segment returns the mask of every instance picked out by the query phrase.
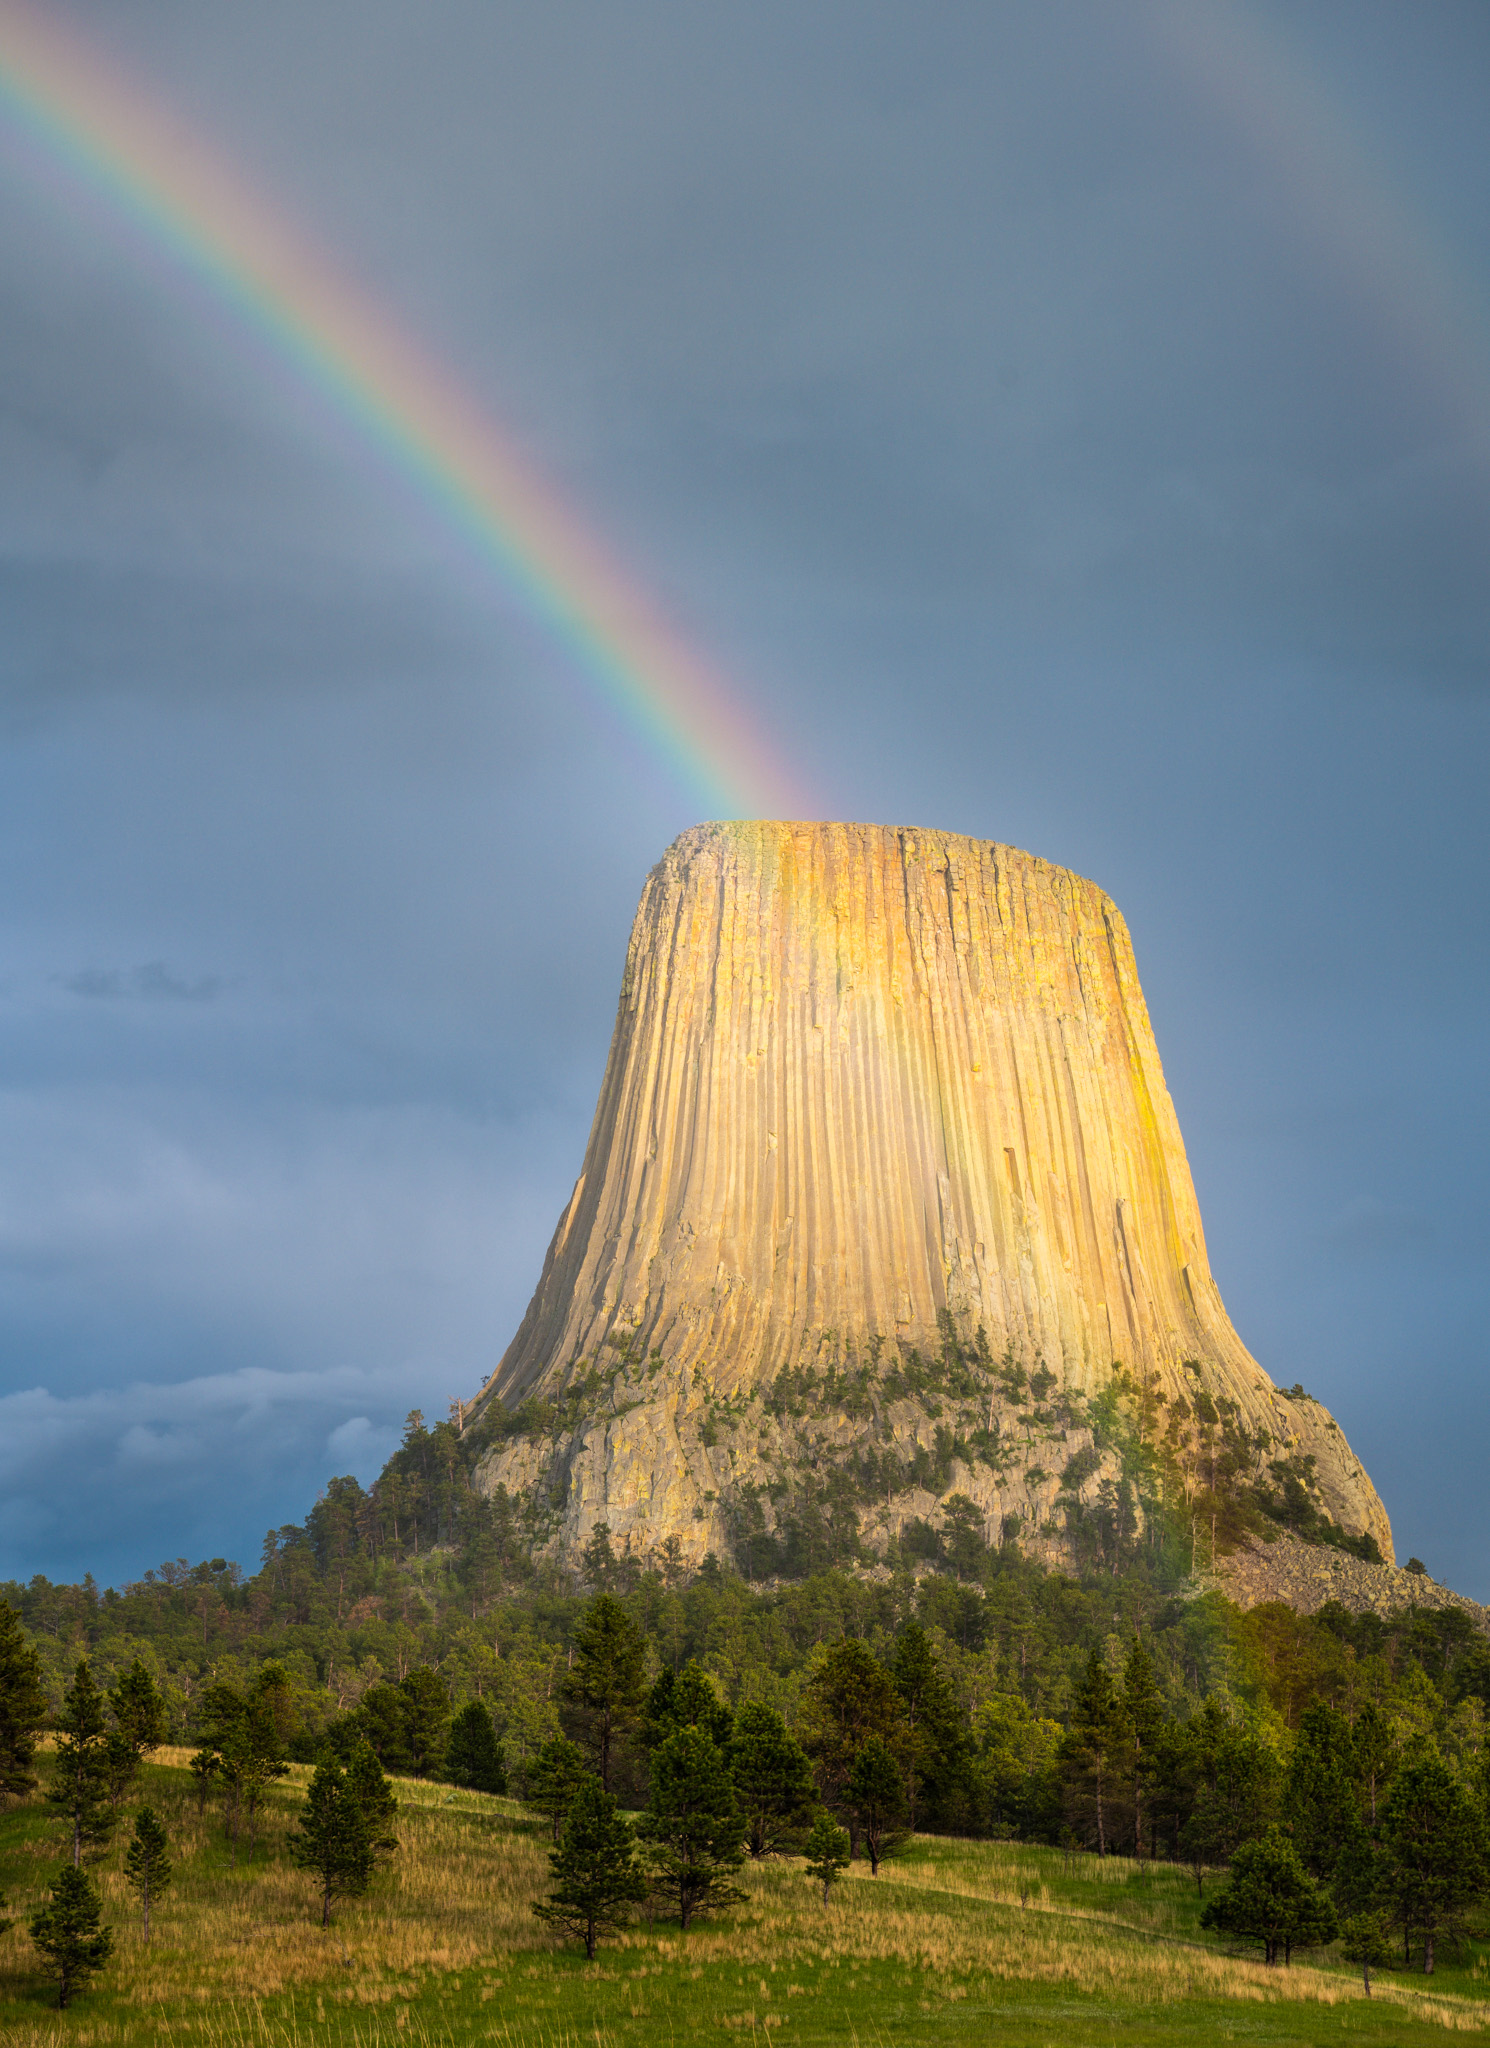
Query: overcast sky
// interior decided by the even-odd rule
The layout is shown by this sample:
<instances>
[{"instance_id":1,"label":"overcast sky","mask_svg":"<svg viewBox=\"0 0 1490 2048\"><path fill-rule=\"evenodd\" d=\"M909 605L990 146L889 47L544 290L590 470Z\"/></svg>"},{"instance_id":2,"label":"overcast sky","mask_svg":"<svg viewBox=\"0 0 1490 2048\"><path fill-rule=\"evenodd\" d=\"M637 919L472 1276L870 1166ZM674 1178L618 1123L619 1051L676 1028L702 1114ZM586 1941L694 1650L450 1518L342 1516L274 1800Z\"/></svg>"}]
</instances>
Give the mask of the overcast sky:
<instances>
[{"instance_id":1,"label":"overcast sky","mask_svg":"<svg viewBox=\"0 0 1490 2048\"><path fill-rule=\"evenodd\" d=\"M1327 1401L1378 1483L1405 1556L1490 1599L1486 846L1490 831L1490 14L1480 0L1237 5L657 0L265 0L233 9L187 0L44 0L218 148L512 431L720 669L826 817L939 826L1014 843L1098 880L1128 916L1224 1299L1265 1369ZM607 1045L630 918L647 868L702 809L375 448L104 196L78 188L0 118L0 1574L129 1578L177 1553L256 1562L264 1528L303 1516L328 1475L374 1476L407 1411L474 1392L513 1333L579 1164Z\"/></svg>"}]
</instances>

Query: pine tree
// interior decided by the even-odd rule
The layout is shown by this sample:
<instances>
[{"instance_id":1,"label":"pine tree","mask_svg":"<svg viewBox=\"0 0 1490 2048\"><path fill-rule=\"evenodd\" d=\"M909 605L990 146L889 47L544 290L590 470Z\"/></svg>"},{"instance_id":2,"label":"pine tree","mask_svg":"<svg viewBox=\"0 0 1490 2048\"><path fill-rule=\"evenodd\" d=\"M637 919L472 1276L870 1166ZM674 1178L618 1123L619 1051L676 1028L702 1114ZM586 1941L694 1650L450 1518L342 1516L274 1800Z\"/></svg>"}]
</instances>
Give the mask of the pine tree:
<instances>
[{"instance_id":1,"label":"pine tree","mask_svg":"<svg viewBox=\"0 0 1490 2048\"><path fill-rule=\"evenodd\" d=\"M1074 1813L1083 1818L1090 1815L1100 1856L1108 1853L1109 1839L1115 1835L1116 1804L1131 1778L1132 1732L1120 1697L1100 1654L1094 1649L1073 1698L1070 1718L1061 1753L1063 1774Z\"/></svg>"},{"instance_id":2,"label":"pine tree","mask_svg":"<svg viewBox=\"0 0 1490 2048\"><path fill-rule=\"evenodd\" d=\"M329 1924L333 1900L359 1896L367 1890L373 1872L375 1855L368 1817L337 1762L325 1757L314 1771L298 1824L289 1831L290 1855L297 1866L312 1872L319 1882L322 1904L321 1925Z\"/></svg>"},{"instance_id":3,"label":"pine tree","mask_svg":"<svg viewBox=\"0 0 1490 2048\"><path fill-rule=\"evenodd\" d=\"M361 1807L367 1824L370 1843L375 1857L388 1856L397 1846L397 1838L391 1831L398 1803L390 1782L369 1743L363 1738L358 1740L346 1765L346 1783L349 1791Z\"/></svg>"},{"instance_id":4,"label":"pine tree","mask_svg":"<svg viewBox=\"0 0 1490 2048\"><path fill-rule=\"evenodd\" d=\"M921 1625L912 1623L901 1633L890 1666L892 1680L903 1705L909 1766L906 1785L908 1822L914 1829L921 1807L933 1827L965 1818L973 1803L971 1760L960 1705Z\"/></svg>"},{"instance_id":5,"label":"pine tree","mask_svg":"<svg viewBox=\"0 0 1490 2048\"><path fill-rule=\"evenodd\" d=\"M1325 1703L1314 1703L1303 1712L1281 1799L1281 1812L1303 1864L1316 1879L1332 1881L1343 1851L1362 1828L1353 1782L1355 1757L1351 1726L1339 1712Z\"/></svg>"},{"instance_id":6,"label":"pine tree","mask_svg":"<svg viewBox=\"0 0 1490 2048\"><path fill-rule=\"evenodd\" d=\"M132 1839L124 1858L125 1878L141 1900L143 1934L149 1938L151 1906L171 1882L172 1872L166 1831L149 1805L140 1808L135 1820Z\"/></svg>"},{"instance_id":7,"label":"pine tree","mask_svg":"<svg viewBox=\"0 0 1490 2048\"><path fill-rule=\"evenodd\" d=\"M1134 1855L1140 1859L1143 1855L1148 1791L1157 1776L1161 1759L1166 1718L1152 1659L1140 1635L1136 1635L1124 1664L1121 1705L1131 1736L1130 1758L1134 1824ZM1151 1849L1156 1853L1157 1843L1151 1840Z\"/></svg>"},{"instance_id":8,"label":"pine tree","mask_svg":"<svg viewBox=\"0 0 1490 2048\"><path fill-rule=\"evenodd\" d=\"M48 1718L48 1703L43 1689L41 1662L25 1634L17 1615L6 1603L0 1602L0 1799L23 1797L36 1784L33 1769L36 1734Z\"/></svg>"},{"instance_id":9,"label":"pine tree","mask_svg":"<svg viewBox=\"0 0 1490 2048\"><path fill-rule=\"evenodd\" d=\"M217 1725L214 1751L216 1774L224 1789L226 1830L231 1847L231 1860L236 1864L237 1844L241 1822L248 1819L248 1857L253 1856L258 1808L268 1785L287 1774L273 1698L256 1688L244 1699L225 1686L213 1688L213 1704Z\"/></svg>"},{"instance_id":10,"label":"pine tree","mask_svg":"<svg viewBox=\"0 0 1490 2048\"><path fill-rule=\"evenodd\" d=\"M127 1738L117 1727L108 1731L105 1744L102 1775L105 1793L111 1806L117 1809L139 1773L140 1763L139 1755Z\"/></svg>"},{"instance_id":11,"label":"pine tree","mask_svg":"<svg viewBox=\"0 0 1490 2048\"><path fill-rule=\"evenodd\" d=\"M696 1659L690 1659L679 1674L665 1666L647 1696L643 1710L642 1741L650 1751L681 1727L700 1726L719 1749L726 1750L733 1732L733 1718L711 1679Z\"/></svg>"},{"instance_id":12,"label":"pine tree","mask_svg":"<svg viewBox=\"0 0 1490 2048\"><path fill-rule=\"evenodd\" d=\"M816 1801L810 1763L804 1751L789 1732L778 1710L755 1700L740 1708L727 1758L736 1797L745 1816L747 1846L752 1857L761 1857L799 1834L810 1820Z\"/></svg>"},{"instance_id":13,"label":"pine tree","mask_svg":"<svg viewBox=\"0 0 1490 2048\"><path fill-rule=\"evenodd\" d=\"M1199 1923L1261 1945L1268 1965L1290 1961L1292 1948L1321 1946L1336 1938L1338 1919L1329 1898L1311 1878L1281 1828L1274 1823L1262 1838L1242 1844L1232 1855L1228 1880L1202 1910Z\"/></svg>"},{"instance_id":14,"label":"pine tree","mask_svg":"<svg viewBox=\"0 0 1490 2048\"><path fill-rule=\"evenodd\" d=\"M67 2008L73 1991L106 1965L115 1947L113 1932L102 1924L102 1901L97 1889L77 1864L63 1866L48 1888L52 1901L32 1914L29 1925L31 1939L46 1961L58 1984L58 2008Z\"/></svg>"},{"instance_id":15,"label":"pine tree","mask_svg":"<svg viewBox=\"0 0 1490 2048\"><path fill-rule=\"evenodd\" d=\"M838 1879L849 1860L849 1835L826 1813L819 1816L808 1836L804 1846L809 1877L822 1884L824 1906L828 1903L831 1886Z\"/></svg>"},{"instance_id":16,"label":"pine tree","mask_svg":"<svg viewBox=\"0 0 1490 2048\"><path fill-rule=\"evenodd\" d=\"M60 1810L72 1829L72 1867L79 1868L84 1847L103 1847L112 1832L114 1820L107 1808L109 1781L109 1749L104 1696L95 1683L86 1659L78 1663L72 1685L65 1691L63 1708L57 1719L58 1738L53 1757L53 1777L46 1796L49 1803Z\"/></svg>"},{"instance_id":17,"label":"pine tree","mask_svg":"<svg viewBox=\"0 0 1490 2048\"><path fill-rule=\"evenodd\" d=\"M619 1742L636 1719L643 1695L646 1646L640 1630L620 1601L603 1593L591 1602L574 1633L574 1666L566 1673L561 1690L566 1728L589 1751L604 1790L610 1790Z\"/></svg>"},{"instance_id":18,"label":"pine tree","mask_svg":"<svg viewBox=\"0 0 1490 2048\"><path fill-rule=\"evenodd\" d=\"M1440 1756L1430 1749L1403 1766L1394 1779L1384 1812L1382 1834L1382 1883L1395 1917L1409 1941L1415 1933L1423 1939L1425 1975L1434 1972L1436 1940L1456 1934L1468 1909L1485 1893L1487 1878L1486 1847L1482 1820Z\"/></svg>"},{"instance_id":19,"label":"pine tree","mask_svg":"<svg viewBox=\"0 0 1490 2048\"><path fill-rule=\"evenodd\" d=\"M549 1853L553 1885L546 1902L533 1905L535 1915L583 1939L588 1959L593 1959L598 1940L625 1922L628 1908L646 1896L647 1882L637 1865L634 1839L630 1825L618 1811L615 1797L603 1790L598 1779L586 1775L574 1794L558 1846Z\"/></svg>"},{"instance_id":20,"label":"pine tree","mask_svg":"<svg viewBox=\"0 0 1490 2048\"><path fill-rule=\"evenodd\" d=\"M545 1743L526 1770L527 1802L550 1818L554 1843L559 1841L563 1822L577 1791L587 1774L583 1754L577 1745L562 1736Z\"/></svg>"},{"instance_id":21,"label":"pine tree","mask_svg":"<svg viewBox=\"0 0 1490 2048\"><path fill-rule=\"evenodd\" d=\"M404 1740L411 1758L414 1774L420 1777L434 1775L444 1757L451 1712L450 1695L445 1682L431 1666L422 1665L409 1672L397 1688L403 1699Z\"/></svg>"},{"instance_id":22,"label":"pine tree","mask_svg":"<svg viewBox=\"0 0 1490 2048\"><path fill-rule=\"evenodd\" d=\"M467 1702L456 1714L451 1723L446 1749L445 1775L450 1783L492 1794L506 1793L507 1782L503 1759L490 1712L479 1698Z\"/></svg>"},{"instance_id":23,"label":"pine tree","mask_svg":"<svg viewBox=\"0 0 1490 2048\"><path fill-rule=\"evenodd\" d=\"M1392 1950L1378 1916L1363 1912L1348 1919L1341 1926L1341 1952L1346 1960L1359 1963L1362 1967L1365 1996L1371 1997L1371 1970L1375 1967L1383 1967L1390 1961Z\"/></svg>"},{"instance_id":24,"label":"pine tree","mask_svg":"<svg viewBox=\"0 0 1490 2048\"><path fill-rule=\"evenodd\" d=\"M1256 1733L1229 1723L1214 1697L1178 1731L1176 1746L1181 1777L1188 1783L1177 1805L1187 1809L1179 1830L1180 1851L1191 1867L1202 1894L1205 1870L1211 1865L1228 1862L1239 1845L1260 1837L1275 1814L1279 1765L1273 1751Z\"/></svg>"},{"instance_id":25,"label":"pine tree","mask_svg":"<svg viewBox=\"0 0 1490 2048\"><path fill-rule=\"evenodd\" d=\"M737 1806L723 1756L701 1728L682 1728L660 1745L651 1758L652 1793L647 1807L637 1824L657 1890L674 1903L684 1929L698 1913L730 1905L746 1896L727 1880L743 1862L745 1822Z\"/></svg>"},{"instance_id":26,"label":"pine tree","mask_svg":"<svg viewBox=\"0 0 1490 2048\"><path fill-rule=\"evenodd\" d=\"M219 1760L215 1747L209 1742L203 1742L189 1760L188 1768L194 1783L197 1799L198 1815L205 1813L207 1800L219 1772Z\"/></svg>"},{"instance_id":27,"label":"pine tree","mask_svg":"<svg viewBox=\"0 0 1490 2048\"><path fill-rule=\"evenodd\" d=\"M878 1735L893 1749L905 1740L903 1706L889 1672L859 1638L845 1636L831 1645L803 1688L803 1747L811 1759L822 1795L831 1807L842 1806L848 1777L861 1747L869 1735ZM855 1846L855 1822L850 1829L851 1854Z\"/></svg>"},{"instance_id":28,"label":"pine tree","mask_svg":"<svg viewBox=\"0 0 1490 2048\"><path fill-rule=\"evenodd\" d=\"M904 1784L899 1765L881 1737L870 1736L853 1762L846 1788L848 1806L859 1825L871 1862L871 1874L877 1876L880 1861L905 1839L907 1831L903 1825L907 1809Z\"/></svg>"},{"instance_id":29,"label":"pine tree","mask_svg":"<svg viewBox=\"0 0 1490 2048\"><path fill-rule=\"evenodd\" d=\"M108 1695L118 1732L138 1759L143 1759L166 1741L168 1730L167 1703L153 1675L137 1656Z\"/></svg>"},{"instance_id":30,"label":"pine tree","mask_svg":"<svg viewBox=\"0 0 1490 2048\"><path fill-rule=\"evenodd\" d=\"M1395 1759L1396 1741L1391 1723L1376 1701L1368 1699L1360 1707L1352 1727L1352 1750L1355 1775L1362 1794L1368 1823L1373 1830L1377 1823L1378 1795L1391 1773Z\"/></svg>"}]
</instances>

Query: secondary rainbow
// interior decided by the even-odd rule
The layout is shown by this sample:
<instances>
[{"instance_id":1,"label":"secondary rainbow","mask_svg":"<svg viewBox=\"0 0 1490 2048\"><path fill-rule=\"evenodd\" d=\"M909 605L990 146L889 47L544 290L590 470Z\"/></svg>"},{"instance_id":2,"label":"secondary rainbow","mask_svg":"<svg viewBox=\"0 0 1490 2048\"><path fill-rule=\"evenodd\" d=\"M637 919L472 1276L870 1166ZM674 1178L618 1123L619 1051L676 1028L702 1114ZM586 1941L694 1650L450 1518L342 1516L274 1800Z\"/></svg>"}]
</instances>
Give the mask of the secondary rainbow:
<instances>
[{"instance_id":1,"label":"secondary rainbow","mask_svg":"<svg viewBox=\"0 0 1490 2048\"><path fill-rule=\"evenodd\" d=\"M688 648L661 612L479 405L381 309L373 305L203 143L70 32L12 0L0 0L0 104L53 168L65 171L127 214L356 423L478 549L607 699L713 815L811 815L789 772L715 673Z\"/></svg>"}]
</instances>

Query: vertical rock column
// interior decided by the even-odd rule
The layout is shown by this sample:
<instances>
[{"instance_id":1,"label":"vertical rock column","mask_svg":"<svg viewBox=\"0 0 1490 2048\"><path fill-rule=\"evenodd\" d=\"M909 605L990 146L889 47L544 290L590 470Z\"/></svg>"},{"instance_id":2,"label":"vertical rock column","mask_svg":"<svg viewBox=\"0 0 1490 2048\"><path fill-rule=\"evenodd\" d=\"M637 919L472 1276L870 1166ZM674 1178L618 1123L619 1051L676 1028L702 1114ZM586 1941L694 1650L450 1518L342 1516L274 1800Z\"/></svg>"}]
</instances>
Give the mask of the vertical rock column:
<instances>
[{"instance_id":1,"label":"vertical rock column","mask_svg":"<svg viewBox=\"0 0 1490 2048\"><path fill-rule=\"evenodd\" d=\"M648 878L634 924L608 1064L581 1175L551 1243L535 1297L489 1385L496 1397L554 1396L619 1337L659 1359L667 1384L727 1394L761 1386L783 1368L872 1343L936 1346L938 1313L1089 1392L1120 1361L1179 1393L1191 1358L1251 1422L1317 1456L1325 1504L1348 1529L1370 1529L1390 1555L1390 1529L1375 1492L1325 1411L1283 1401L1233 1330L1210 1275L1198 1206L1121 913L1096 885L1017 850L948 833L841 824L753 822L698 826L677 840Z\"/></svg>"}]
</instances>

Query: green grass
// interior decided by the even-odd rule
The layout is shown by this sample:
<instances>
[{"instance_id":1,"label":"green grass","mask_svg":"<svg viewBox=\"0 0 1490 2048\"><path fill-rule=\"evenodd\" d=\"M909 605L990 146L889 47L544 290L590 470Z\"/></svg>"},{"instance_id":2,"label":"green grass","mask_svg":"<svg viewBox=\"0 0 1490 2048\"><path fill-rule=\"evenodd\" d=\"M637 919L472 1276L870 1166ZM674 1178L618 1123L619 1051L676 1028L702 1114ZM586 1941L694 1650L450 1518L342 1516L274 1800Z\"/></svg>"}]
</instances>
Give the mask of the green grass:
<instances>
[{"instance_id":1,"label":"green grass","mask_svg":"<svg viewBox=\"0 0 1490 2048\"><path fill-rule=\"evenodd\" d=\"M179 1870L146 1946L119 1870L126 1829L95 1867L121 1947L111 1968L60 2015L21 1925L0 1939L0 2036L9 2048L298 2048L424 2048L485 2040L515 2048L614 2048L730 2039L866 2048L975 2043L1001 2048L1158 2048L1183 2041L1400 2047L1490 2027L1490 1965L1478 1945L1430 1979L1384 1973L1369 2004L1352 1969L1324 1958L1284 1971L1234 1957L1198 1930L1199 1899L1185 1871L1024 1847L918 1838L874 1880L855 1865L826 1910L796 1861L773 1862L746 1872L747 1904L689 1931L642 1919L589 1966L578 1949L550 1941L528 1911L548 1871L543 1834L510 1802L401 1782L400 1854L366 1899L342 1908L329 1932L317 1925L310 1881L289 1864L283 1841L306 1771L275 1790L252 1863L232 1865L215 1810L199 1819L180 1752L151 1767L143 1789L171 1830ZM58 1828L35 1802L0 1819L0 1883L18 1917L37 1902L62 1853Z\"/></svg>"}]
</instances>

